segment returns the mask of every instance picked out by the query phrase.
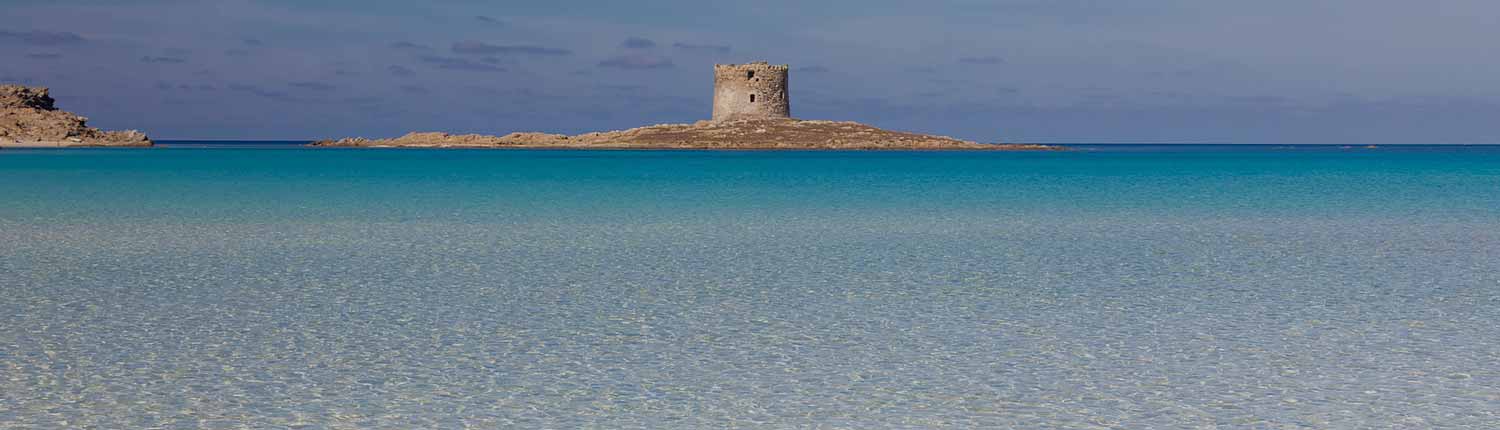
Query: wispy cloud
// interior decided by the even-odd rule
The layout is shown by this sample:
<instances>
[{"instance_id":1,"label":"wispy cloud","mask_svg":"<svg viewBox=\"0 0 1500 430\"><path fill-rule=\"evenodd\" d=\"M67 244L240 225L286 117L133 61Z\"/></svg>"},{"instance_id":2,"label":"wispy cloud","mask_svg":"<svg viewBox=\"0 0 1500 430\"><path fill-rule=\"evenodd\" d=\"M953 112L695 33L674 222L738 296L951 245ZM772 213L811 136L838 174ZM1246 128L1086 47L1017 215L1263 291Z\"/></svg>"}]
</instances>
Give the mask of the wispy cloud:
<instances>
[{"instance_id":1,"label":"wispy cloud","mask_svg":"<svg viewBox=\"0 0 1500 430\"><path fill-rule=\"evenodd\" d=\"M1231 103L1254 104L1284 104L1291 103L1293 100L1286 97L1278 96L1232 96L1224 97L1225 100Z\"/></svg>"},{"instance_id":2,"label":"wispy cloud","mask_svg":"<svg viewBox=\"0 0 1500 430\"><path fill-rule=\"evenodd\" d=\"M175 84L165 81L160 81L155 84L155 88L161 91L184 91L188 92L203 91L214 91L218 89L214 85L206 84L193 84L183 83Z\"/></svg>"},{"instance_id":3,"label":"wispy cloud","mask_svg":"<svg viewBox=\"0 0 1500 430\"><path fill-rule=\"evenodd\" d=\"M415 71L407 67L399 65L392 65L387 68L388 72L392 75L400 77L410 77L415 75Z\"/></svg>"},{"instance_id":4,"label":"wispy cloud","mask_svg":"<svg viewBox=\"0 0 1500 430\"><path fill-rule=\"evenodd\" d=\"M674 48L681 50L693 52L708 52L722 54L726 54L731 52L731 46L727 45L695 44L678 42L673 44Z\"/></svg>"},{"instance_id":5,"label":"wispy cloud","mask_svg":"<svg viewBox=\"0 0 1500 430\"><path fill-rule=\"evenodd\" d=\"M188 60L178 57L154 56L144 56L140 60L145 63L160 64L179 64L184 63Z\"/></svg>"},{"instance_id":6,"label":"wispy cloud","mask_svg":"<svg viewBox=\"0 0 1500 430\"><path fill-rule=\"evenodd\" d=\"M629 37L622 43L622 47L633 49L647 49L656 47L656 43L652 40L640 37Z\"/></svg>"},{"instance_id":7,"label":"wispy cloud","mask_svg":"<svg viewBox=\"0 0 1500 430\"><path fill-rule=\"evenodd\" d=\"M636 84L622 85L616 84L603 84L594 86L596 88L603 91L618 93L640 93L647 89L647 86Z\"/></svg>"},{"instance_id":8,"label":"wispy cloud","mask_svg":"<svg viewBox=\"0 0 1500 430\"><path fill-rule=\"evenodd\" d=\"M288 84L288 86L299 89L314 91L331 91L337 88L336 86L323 82L304 81L300 82L292 82Z\"/></svg>"},{"instance_id":9,"label":"wispy cloud","mask_svg":"<svg viewBox=\"0 0 1500 430\"><path fill-rule=\"evenodd\" d=\"M477 61L461 58L434 56L424 56L419 59L425 63L431 64L441 69L469 71L500 72L507 70L501 67Z\"/></svg>"},{"instance_id":10,"label":"wispy cloud","mask_svg":"<svg viewBox=\"0 0 1500 430\"><path fill-rule=\"evenodd\" d=\"M505 21L492 17L483 15L478 15L474 17L477 21L487 24L501 26L508 25Z\"/></svg>"},{"instance_id":11,"label":"wispy cloud","mask_svg":"<svg viewBox=\"0 0 1500 430\"><path fill-rule=\"evenodd\" d=\"M30 31L26 32L16 32L0 30L0 41L12 41L30 45L43 46L51 46L72 45L85 43L86 39L75 33L69 32Z\"/></svg>"},{"instance_id":12,"label":"wispy cloud","mask_svg":"<svg viewBox=\"0 0 1500 430\"><path fill-rule=\"evenodd\" d=\"M432 49L431 47L406 41L399 41L388 46L393 49L404 50L416 50L423 51Z\"/></svg>"},{"instance_id":13,"label":"wispy cloud","mask_svg":"<svg viewBox=\"0 0 1500 430\"><path fill-rule=\"evenodd\" d=\"M620 56L607 59L598 63L598 67L639 70L652 69L662 69L675 67L672 60L663 56L643 54L633 54Z\"/></svg>"},{"instance_id":14,"label":"wispy cloud","mask_svg":"<svg viewBox=\"0 0 1500 430\"><path fill-rule=\"evenodd\" d=\"M62 56L61 54L53 53L33 53L24 55L26 58L38 60L51 60L61 58Z\"/></svg>"},{"instance_id":15,"label":"wispy cloud","mask_svg":"<svg viewBox=\"0 0 1500 430\"><path fill-rule=\"evenodd\" d=\"M16 76L7 75L3 76L0 76L0 83L16 83L28 85L32 85L39 81L35 77L27 76Z\"/></svg>"},{"instance_id":16,"label":"wispy cloud","mask_svg":"<svg viewBox=\"0 0 1500 430\"><path fill-rule=\"evenodd\" d=\"M297 101L297 99L284 92L264 89L254 85L244 84L231 84L227 87L233 91L242 92L268 99L279 101Z\"/></svg>"},{"instance_id":17,"label":"wispy cloud","mask_svg":"<svg viewBox=\"0 0 1500 430\"><path fill-rule=\"evenodd\" d=\"M462 41L454 43L451 47L452 52L460 54L481 55L514 55L559 56L572 55L572 50L531 45L496 45L475 41Z\"/></svg>"},{"instance_id":18,"label":"wispy cloud","mask_svg":"<svg viewBox=\"0 0 1500 430\"><path fill-rule=\"evenodd\" d=\"M996 56L979 56L977 57L963 57L958 59L958 62L962 64L977 65L994 65L1003 64L1006 62L1003 58Z\"/></svg>"}]
</instances>

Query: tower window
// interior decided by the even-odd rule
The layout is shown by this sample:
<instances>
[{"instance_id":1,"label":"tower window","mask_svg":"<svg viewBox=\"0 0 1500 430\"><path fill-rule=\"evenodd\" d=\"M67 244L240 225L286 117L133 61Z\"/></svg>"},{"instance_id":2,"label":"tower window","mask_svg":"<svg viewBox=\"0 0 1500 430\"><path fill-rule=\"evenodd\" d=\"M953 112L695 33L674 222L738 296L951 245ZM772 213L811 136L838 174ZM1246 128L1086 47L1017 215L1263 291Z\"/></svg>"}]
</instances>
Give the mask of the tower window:
<instances>
[{"instance_id":1,"label":"tower window","mask_svg":"<svg viewBox=\"0 0 1500 430\"><path fill-rule=\"evenodd\" d=\"M750 97L750 102L753 103L755 102L756 96L755 94L751 94Z\"/></svg>"},{"instance_id":2,"label":"tower window","mask_svg":"<svg viewBox=\"0 0 1500 430\"><path fill-rule=\"evenodd\" d=\"M754 77L754 71L747 71L747 79L753 79Z\"/></svg>"}]
</instances>

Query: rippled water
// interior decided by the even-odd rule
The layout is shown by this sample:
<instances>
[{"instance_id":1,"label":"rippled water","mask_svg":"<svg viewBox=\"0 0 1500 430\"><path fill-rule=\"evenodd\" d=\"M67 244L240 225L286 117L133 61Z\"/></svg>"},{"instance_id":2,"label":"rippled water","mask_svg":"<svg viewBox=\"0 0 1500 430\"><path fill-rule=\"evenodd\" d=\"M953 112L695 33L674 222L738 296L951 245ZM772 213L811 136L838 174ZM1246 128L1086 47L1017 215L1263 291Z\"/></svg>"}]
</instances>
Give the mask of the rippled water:
<instances>
[{"instance_id":1,"label":"rippled water","mask_svg":"<svg viewBox=\"0 0 1500 430\"><path fill-rule=\"evenodd\" d=\"M1500 148L1084 147L1067 153L669 152L311 150L307 149L0 150L0 428L765 428L1215 428L1500 428Z\"/></svg>"}]
</instances>

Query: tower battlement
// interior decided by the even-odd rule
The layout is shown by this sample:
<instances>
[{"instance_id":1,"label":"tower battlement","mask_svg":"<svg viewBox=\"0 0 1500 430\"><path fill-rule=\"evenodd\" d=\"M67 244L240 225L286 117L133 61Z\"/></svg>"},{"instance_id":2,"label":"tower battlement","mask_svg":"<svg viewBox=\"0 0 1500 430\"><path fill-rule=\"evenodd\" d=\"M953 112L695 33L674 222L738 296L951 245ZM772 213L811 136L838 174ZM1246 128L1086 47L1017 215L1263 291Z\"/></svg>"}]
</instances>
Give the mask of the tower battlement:
<instances>
[{"instance_id":1,"label":"tower battlement","mask_svg":"<svg viewBox=\"0 0 1500 430\"><path fill-rule=\"evenodd\" d=\"M751 69L757 69L775 71L785 71L789 70L789 65L776 65L770 64L764 61L758 61L744 64L715 64L714 66L716 70L725 69L744 70Z\"/></svg>"},{"instance_id":2,"label":"tower battlement","mask_svg":"<svg viewBox=\"0 0 1500 430\"><path fill-rule=\"evenodd\" d=\"M746 119L775 119L790 118L790 108L788 86L789 65L772 65L762 61L743 64L718 64L714 65L715 85L712 120L717 121L726 121Z\"/></svg>"}]
</instances>

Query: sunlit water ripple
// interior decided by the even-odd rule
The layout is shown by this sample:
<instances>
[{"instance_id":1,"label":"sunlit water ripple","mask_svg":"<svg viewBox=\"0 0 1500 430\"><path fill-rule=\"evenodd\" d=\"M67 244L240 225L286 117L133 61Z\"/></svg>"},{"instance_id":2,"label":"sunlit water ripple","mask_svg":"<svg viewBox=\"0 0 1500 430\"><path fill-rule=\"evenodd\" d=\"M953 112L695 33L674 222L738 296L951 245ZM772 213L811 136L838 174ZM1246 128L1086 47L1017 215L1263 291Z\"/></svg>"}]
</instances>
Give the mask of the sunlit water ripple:
<instances>
[{"instance_id":1,"label":"sunlit water ripple","mask_svg":"<svg viewBox=\"0 0 1500 430\"><path fill-rule=\"evenodd\" d=\"M1500 151L1462 148L1381 152L1176 149L1035 154L357 151L242 149L0 151L0 382L0 428L945 428L1500 428L1500 189Z\"/></svg>"}]
</instances>

